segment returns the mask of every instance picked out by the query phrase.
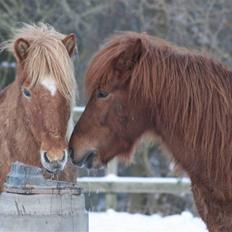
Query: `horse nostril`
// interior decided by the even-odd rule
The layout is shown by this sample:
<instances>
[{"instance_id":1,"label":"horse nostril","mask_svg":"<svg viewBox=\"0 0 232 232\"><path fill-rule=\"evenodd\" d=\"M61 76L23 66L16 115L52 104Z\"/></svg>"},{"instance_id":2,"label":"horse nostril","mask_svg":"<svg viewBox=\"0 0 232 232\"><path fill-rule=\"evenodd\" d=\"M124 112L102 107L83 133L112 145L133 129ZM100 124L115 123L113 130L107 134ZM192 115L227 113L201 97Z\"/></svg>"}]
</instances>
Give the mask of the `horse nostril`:
<instances>
[{"instance_id":1,"label":"horse nostril","mask_svg":"<svg viewBox=\"0 0 232 232\"><path fill-rule=\"evenodd\" d=\"M60 162L64 162L66 159L66 152L64 152L64 154L61 160L60 161Z\"/></svg>"},{"instance_id":2,"label":"horse nostril","mask_svg":"<svg viewBox=\"0 0 232 232\"><path fill-rule=\"evenodd\" d=\"M93 160L95 159L96 155L96 151L90 151L86 154L85 158L86 157L83 163L84 163L84 164L88 169L92 168L93 164Z\"/></svg>"},{"instance_id":3,"label":"horse nostril","mask_svg":"<svg viewBox=\"0 0 232 232\"><path fill-rule=\"evenodd\" d=\"M70 151L70 156L72 159L73 164L78 166L81 167L86 167L90 169L91 167L92 169L92 165L93 161L95 158L97 154L95 150L89 151L85 153L83 157L79 160L77 161L73 158L75 158L74 156L74 152L73 154L71 149Z\"/></svg>"},{"instance_id":4,"label":"horse nostril","mask_svg":"<svg viewBox=\"0 0 232 232\"><path fill-rule=\"evenodd\" d=\"M44 152L44 160L48 163L50 163L50 158L49 160L47 152Z\"/></svg>"},{"instance_id":5,"label":"horse nostril","mask_svg":"<svg viewBox=\"0 0 232 232\"><path fill-rule=\"evenodd\" d=\"M71 160L74 160L74 153L72 148L69 148L69 153Z\"/></svg>"}]
</instances>

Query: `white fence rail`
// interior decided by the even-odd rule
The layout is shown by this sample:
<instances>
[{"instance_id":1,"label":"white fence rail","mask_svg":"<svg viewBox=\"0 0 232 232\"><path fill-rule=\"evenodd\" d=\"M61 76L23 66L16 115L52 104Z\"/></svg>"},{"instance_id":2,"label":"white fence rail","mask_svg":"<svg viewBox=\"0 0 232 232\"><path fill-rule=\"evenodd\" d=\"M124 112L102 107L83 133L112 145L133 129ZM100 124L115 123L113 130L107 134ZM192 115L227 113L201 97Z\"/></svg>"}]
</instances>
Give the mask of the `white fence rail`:
<instances>
[{"instance_id":1,"label":"white fence rail","mask_svg":"<svg viewBox=\"0 0 232 232\"><path fill-rule=\"evenodd\" d=\"M113 175L109 175L105 177L83 177L77 179L78 186L82 187L85 192L90 192L113 193L165 193L178 194L176 195L190 193L191 188L190 187L191 181L187 178L168 178L146 177L118 177Z\"/></svg>"}]
</instances>

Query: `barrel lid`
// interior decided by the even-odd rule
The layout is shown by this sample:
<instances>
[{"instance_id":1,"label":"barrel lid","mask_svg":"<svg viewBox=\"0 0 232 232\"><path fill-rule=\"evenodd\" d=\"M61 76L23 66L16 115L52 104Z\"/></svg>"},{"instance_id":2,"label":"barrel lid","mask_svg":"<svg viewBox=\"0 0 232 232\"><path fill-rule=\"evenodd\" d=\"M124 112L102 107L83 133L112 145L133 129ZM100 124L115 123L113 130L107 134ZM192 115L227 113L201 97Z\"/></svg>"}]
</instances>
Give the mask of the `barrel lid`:
<instances>
[{"instance_id":1,"label":"barrel lid","mask_svg":"<svg viewBox=\"0 0 232 232\"><path fill-rule=\"evenodd\" d=\"M62 181L47 179L44 178L42 169L41 168L25 164L17 161L17 162L12 163L10 172L7 176L6 184L5 182L4 187L4 191L6 192L22 194L67 194L65 193L76 195L81 195L81 188L77 187L77 185L71 182Z\"/></svg>"}]
</instances>

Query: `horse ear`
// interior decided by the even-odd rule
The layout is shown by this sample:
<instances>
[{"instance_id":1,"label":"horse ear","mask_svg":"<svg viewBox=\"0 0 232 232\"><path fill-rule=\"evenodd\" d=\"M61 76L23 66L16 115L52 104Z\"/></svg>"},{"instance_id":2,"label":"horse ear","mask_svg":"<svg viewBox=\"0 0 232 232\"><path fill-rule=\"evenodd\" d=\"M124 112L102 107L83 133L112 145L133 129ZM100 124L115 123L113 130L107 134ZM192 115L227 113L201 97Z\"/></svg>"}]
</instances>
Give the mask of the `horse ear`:
<instances>
[{"instance_id":1,"label":"horse ear","mask_svg":"<svg viewBox=\"0 0 232 232\"><path fill-rule=\"evenodd\" d=\"M67 35L62 41L68 52L70 56L71 57L74 53L76 49L76 37L74 33L70 33L72 34Z\"/></svg>"},{"instance_id":2,"label":"horse ear","mask_svg":"<svg viewBox=\"0 0 232 232\"><path fill-rule=\"evenodd\" d=\"M116 62L115 67L116 70L121 71L131 70L133 69L135 64L139 61L144 49L143 46L142 42L140 38L139 38L134 41L132 45L131 45L121 54Z\"/></svg>"},{"instance_id":3,"label":"horse ear","mask_svg":"<svg viewBox=\"0 0 232 232\"><path fill-rule=\"evenodd\" d=\"M14 45L14 50L17 60L22 61L26 58L27 53L30 46L29 42L26 40L22 38L18 38L20 39L17 39Z\"/></svg>"}]
</instances>

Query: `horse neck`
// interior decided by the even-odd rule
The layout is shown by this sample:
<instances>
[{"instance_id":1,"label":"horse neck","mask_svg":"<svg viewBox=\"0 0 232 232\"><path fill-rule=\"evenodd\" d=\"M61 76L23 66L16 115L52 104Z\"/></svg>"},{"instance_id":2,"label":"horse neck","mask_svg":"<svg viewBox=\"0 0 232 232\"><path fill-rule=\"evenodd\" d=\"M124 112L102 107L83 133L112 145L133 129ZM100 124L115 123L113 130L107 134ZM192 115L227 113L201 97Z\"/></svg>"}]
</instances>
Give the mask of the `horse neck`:
<instances>
[{"instance_id":1,"label":"horse neck","mask_svg":"<svg viewBox=\"0 0 232 232\"><path fill-rule=\"evenodd\" d=\"M0 121L2 125L0 129L1 143L6 139L8 145L4 152L10 156L11 162L17 160L31 164L35 164L35 161L39 155L37 154L39 150L38 146L34 140L29 128L26 126L24 118L25 118L24 108L20 99L21 95L20 93L21 89L17 80L16 80L5 89L3 91L0 96L0 112L4 112L0 116ZM36 162L38 165L38 160Z\"/></svg>"},{"instance_id":2,"label":"horse neck","mask_svg":"<svg viewBox=\"0 0 232 232\"><path fill-rule=\"evenodd\" d=\"M183 167L192 178L202 179L205 182L211 183L210 178L219 183L226 183L224 174L226 167L228 170L228 160L231 155L231 131L226 129L231 127L232 102L231 99L232 85L231 81L232 73L225 69L222 65L202 57L194 57L197 59L188 62L186 68L181 70L180 67L173 65L171 69L166 68L165 73L162 77L156 76L156 78L164 78L156 83L163 83L157 86L156 98L153 103L154 113L153 117L154 121L155 129L169 149L173 155L175 160ZM223 96L211 93L218 87L214 83L220 84L220 90L224 91ZM216 111L223 112L222 122L217 120L216 114L212 114ZM228 105L223 104L225 99ZM221 129L221 124L223 129L223 135ZM175 60L175 64L179 61ZM193 72L197 69L197 73Z\"/></svg>"}]
</instances>

